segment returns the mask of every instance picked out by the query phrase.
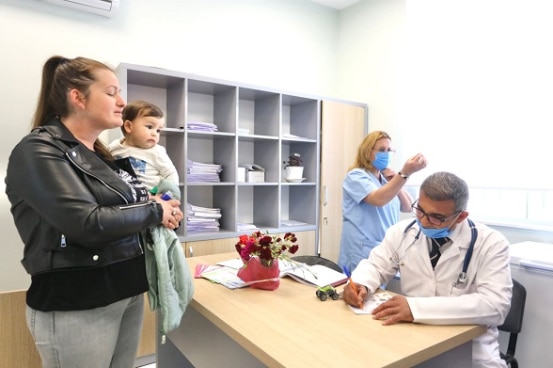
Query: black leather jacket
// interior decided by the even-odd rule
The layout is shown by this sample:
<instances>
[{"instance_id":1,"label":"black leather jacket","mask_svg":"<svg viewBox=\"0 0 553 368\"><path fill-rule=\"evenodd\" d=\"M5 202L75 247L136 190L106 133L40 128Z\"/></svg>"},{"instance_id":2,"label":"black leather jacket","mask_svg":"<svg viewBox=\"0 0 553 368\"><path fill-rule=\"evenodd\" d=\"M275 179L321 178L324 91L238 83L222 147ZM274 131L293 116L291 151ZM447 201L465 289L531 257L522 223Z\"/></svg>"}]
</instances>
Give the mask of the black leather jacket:
<instances>
[{"instance_id":1,"label":"black leather jacket","mask_svg":"<svg viewBox=\"0 0 553 368\"><path fill-rule=\"evenodd\" d=\"M21 140L13 150L9 158L6 180L6 193L11 203L11 209L18 232L25 245L22 264L30 275L66 268L100 267L139 256L143 253L139 233L146 228L161 223L163 211L160 204L154 201L135 203L132 189L107 164L73 137L61 122L55 119L44 126L35 129Z\"/></svg>"}]
</instances>

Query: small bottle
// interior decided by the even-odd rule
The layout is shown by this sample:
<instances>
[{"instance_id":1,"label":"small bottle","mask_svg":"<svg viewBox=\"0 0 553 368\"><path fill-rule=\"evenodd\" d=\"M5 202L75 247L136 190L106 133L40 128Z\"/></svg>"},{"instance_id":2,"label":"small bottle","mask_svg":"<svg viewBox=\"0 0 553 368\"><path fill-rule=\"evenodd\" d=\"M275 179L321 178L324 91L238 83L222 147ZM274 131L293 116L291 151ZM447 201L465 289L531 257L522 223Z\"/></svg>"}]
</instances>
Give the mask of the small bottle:
<instances>
[{"instance_id":1,"label":"small bottle","mask_svg":"<svg viewBox=\"0 0 553 368\"><path fill-rule=\"evenodd\" d=\"M169 200L173 198L173 195L171 191L167 191L165 192L161 195L161 198L164 200Z\"/></svg>"}]
</instances>

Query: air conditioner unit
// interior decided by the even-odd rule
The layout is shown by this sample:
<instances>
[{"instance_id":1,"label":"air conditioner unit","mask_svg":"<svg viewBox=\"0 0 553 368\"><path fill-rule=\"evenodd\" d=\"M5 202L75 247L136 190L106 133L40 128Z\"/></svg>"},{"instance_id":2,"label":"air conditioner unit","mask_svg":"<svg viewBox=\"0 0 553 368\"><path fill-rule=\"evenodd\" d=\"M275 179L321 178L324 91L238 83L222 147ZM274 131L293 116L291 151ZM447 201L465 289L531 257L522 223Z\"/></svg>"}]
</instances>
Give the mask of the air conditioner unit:
<instances>
[{"instance_id":1,"label":"air conditioner unit","mask_svg":"<svg viewBox=\"0 0 553 368\"><path fill-rule=\"evenodd\" d=\"M41 0L41 1L52 4L74 9L107 17L112 17L114 13L118 10L119 4L119 0Z\"/></svg>"}]
</instances>

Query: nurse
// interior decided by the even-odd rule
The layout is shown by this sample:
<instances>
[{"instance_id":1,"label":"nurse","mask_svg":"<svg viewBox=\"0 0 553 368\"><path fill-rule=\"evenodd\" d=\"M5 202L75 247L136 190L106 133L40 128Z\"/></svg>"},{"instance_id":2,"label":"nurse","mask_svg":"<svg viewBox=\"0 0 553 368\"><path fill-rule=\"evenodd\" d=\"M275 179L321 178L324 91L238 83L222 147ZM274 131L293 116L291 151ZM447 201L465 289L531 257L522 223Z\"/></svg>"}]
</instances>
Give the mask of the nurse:
<instances>
[{"instance_id":1,"label":"nurse","mask_svg":"<svg viewBox=\"0 0 553 368\"><path fill-rule=\"evenodd\" d=\"M407 160L400 171L396 172L389 167L391 156L395 152L391 147L391 137L384 131L374 131L367 135L359 147L355 161L349 170L343 182L343 201L342 205L343 221L339 259L338 263L344 270L353 270L361 260L367 258L372 248L381 242L388 228L398 222L400 212L411 212L412 198L403 188L410 175L426 167L427 161L425 157L419 153Z\"/></svg>"}]
</instances>

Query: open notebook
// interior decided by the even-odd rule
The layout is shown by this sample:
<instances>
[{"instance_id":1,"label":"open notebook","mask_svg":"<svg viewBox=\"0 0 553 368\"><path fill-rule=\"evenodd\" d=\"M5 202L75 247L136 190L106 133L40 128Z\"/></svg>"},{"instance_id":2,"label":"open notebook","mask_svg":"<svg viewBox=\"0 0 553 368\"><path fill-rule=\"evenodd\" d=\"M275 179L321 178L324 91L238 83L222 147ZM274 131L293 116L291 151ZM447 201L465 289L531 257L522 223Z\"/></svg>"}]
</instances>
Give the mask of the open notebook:
<instances>
[{"instance_id":1,"label":"open notebook","mask_svg":"<svg viewBox=\"0 0 553 368\"><path fill-rule=\"evenodd\" d=\"M343 284L348 280L345 274L338 272L323 265L308 265L304 263L287 260L279 260L280 273L280 277L288 276L299 282L316 287L320 287L328 285L337 286ZM237 275L237 271L243 264L240 258L236 258L220 262L216 265L210 266L206 266L198 265L195 276L205 278L213 282L219 283L231 289L245 287L250 284L240 279Z\"/></svg>"}]
</instances>

